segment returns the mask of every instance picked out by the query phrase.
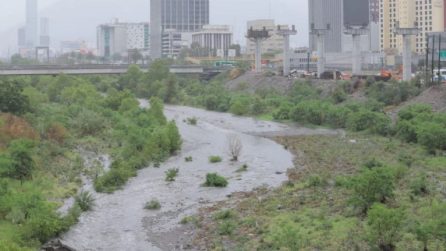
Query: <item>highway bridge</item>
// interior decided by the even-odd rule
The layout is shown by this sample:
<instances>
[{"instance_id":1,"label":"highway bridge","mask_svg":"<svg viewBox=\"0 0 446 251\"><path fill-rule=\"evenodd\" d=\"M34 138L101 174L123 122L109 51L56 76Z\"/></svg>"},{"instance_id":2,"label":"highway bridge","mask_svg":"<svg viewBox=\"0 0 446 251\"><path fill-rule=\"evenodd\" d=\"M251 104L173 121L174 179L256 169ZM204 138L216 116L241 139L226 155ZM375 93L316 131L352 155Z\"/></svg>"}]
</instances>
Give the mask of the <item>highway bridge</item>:
<instances>
[{"instance_id":1,"label":"highway bridge","mask_svg":"<svg viewBox=\"0 0 446 251\"><path fill-rule=\"evenodd\" d=\"M72 75L101 75L105 74L110 75L126 74L130 65L126 64L86 64L84 65L22 65L18 66L14 65L0 66L0 76L47 75L57 75L61 74ZM197 75L203 78L209 78L227 70L227 68L222 68L208 67L197 65L174 65L170 67L170 72L179 75ZM149 65L139 65L141 70L147 72Z\"/></svg>"}]
</instances>

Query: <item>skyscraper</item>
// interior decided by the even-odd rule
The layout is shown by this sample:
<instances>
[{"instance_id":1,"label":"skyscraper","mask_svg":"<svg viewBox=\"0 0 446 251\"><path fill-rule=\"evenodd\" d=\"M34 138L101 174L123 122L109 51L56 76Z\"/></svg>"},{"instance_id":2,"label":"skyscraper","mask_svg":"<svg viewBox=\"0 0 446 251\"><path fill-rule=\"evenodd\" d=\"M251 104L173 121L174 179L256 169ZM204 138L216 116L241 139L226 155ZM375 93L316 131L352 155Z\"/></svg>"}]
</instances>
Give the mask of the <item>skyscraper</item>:
<instances>
[{"instance_id":1,"label":"skyscraper","mask_svg":"<svg viewBox=\"0 0 446 251\"><path fill-rule=\"evenodd\" d=\"M42 17L40 20L40 46L49 47L50 43L49 28L49 19L45 17Z\"/></svg>"},{"instance_id":2,"label":"skyscraper","mask_svg":"<svg viewBox=\"0 0 446 251\"><path fill-rule=\"evenodd\" d=\"M26 45L28 48L32 48L39 45L38 34L38 4L37 0L27 0L26 3Z\"/></svg>"},{"instance_id":3,"label":"skyscraper","mask_svg":"<svg viewBox=\"0 0 446 251\"><path fill-rule=\"evenodd\" d=\"M328 23L330 25L330 29L325 35L325 44L326 52L342 52L343 21L343 0L309 0L309 18L310 32L312 27L316 29L321 29L326 28ZM312 50L316 50L316 41L314 37L310 35L310 47Z\"/></svg>"},{"instance_id":4,"label":"skyscraper","mask_svg":"<svg viewBox=\"0 0 446 251\"><path fill-rule=\"evenodd\" d=\"M209 24L209 0L151 0L150 12L151 36L151 54L152 58L159 58L163 56L161 52L163 32L167 30L171 31L174 30L180 33L186 32L189 33L201 30L203 26Z\"/></svg>"}]
</instances>

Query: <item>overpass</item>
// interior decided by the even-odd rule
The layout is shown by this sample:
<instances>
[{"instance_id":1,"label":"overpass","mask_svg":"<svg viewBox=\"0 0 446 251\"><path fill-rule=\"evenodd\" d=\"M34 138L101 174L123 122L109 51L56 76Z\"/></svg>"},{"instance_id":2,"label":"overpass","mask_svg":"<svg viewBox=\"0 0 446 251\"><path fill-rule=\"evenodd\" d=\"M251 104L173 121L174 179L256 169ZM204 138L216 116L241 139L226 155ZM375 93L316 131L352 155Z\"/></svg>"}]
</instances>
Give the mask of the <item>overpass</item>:
<instances>
[{"instance_id":1,"label":"overpass","mask_svg":"<svg viewBox=\"0 0 446 251\"><path fill-rule=\"evenodd\" d=\"M0 66L0 76L46 75L57 75L61 74L72 75L118 75L127 73L128 69L130 65L126 64L112 65L114 64L87 64L83 65L27 65L13 66L9 65L5 66ZM216 75L227 70L227 68L222 68L208 67L197 65L173 65L169 67L171 73L181 75L197 75L206 79ZM149 65L139 65L140 69L145 72L147 72Z\"/></svg>"}]
</instances>

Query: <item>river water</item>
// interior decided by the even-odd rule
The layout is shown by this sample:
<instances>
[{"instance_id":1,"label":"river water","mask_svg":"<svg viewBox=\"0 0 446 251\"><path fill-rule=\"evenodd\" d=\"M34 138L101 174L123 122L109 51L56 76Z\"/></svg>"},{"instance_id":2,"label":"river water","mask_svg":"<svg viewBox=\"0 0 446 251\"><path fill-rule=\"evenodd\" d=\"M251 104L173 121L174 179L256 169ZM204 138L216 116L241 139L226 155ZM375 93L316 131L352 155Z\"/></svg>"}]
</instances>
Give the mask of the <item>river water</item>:
<instances>
[{"instance_id":1,"label":"river water","mask_svg":"<svg viewBox=\"0 0 446 251\"><path fill-rule=\"evenodd\" d=\"M96 204L93 210L82 215L78 224L61 238L63 243L80 251L94 250L121 251L181 250L181 234L176 230L181 219L196 212L198 208L223 200L229 195L235 192L249 191L261 186L276 187L286 180L286 170L293 166L293 155L282 146L261 136L263 135L292 134L319 134L334 133L329 131L293 128L281 124L234 116L229 114L212 112L194 108L178 106L166 106L165 113L168 119L176 121L184 142L181 152L176 156L172 157L159 168L149 168L139 171L138 176L129 181L123 189L112 194L94 194ZM206 174L216 172L228 179L229 185L225 188L212 188L202 187ZM243 149L238 162L232 163L229 155L228 138L235 135L242 141ZM179 168L179 174L175 182L169 183L165 182L165 171L170 168ZM157 199L161 204L161 209L157 211L148 211L142 207L152 199ZM210 155L220 155L223 159L222 163L211 164L208 159ZM185 122L190 117L197 117L198 125L190 125ZM235 172L244 164L248 164L248 171L240 173ZM193 162L185 162L184 158L192 155ZM141 101L141 106L147 107L147 101Z\"/></svg>"}]
</instances>

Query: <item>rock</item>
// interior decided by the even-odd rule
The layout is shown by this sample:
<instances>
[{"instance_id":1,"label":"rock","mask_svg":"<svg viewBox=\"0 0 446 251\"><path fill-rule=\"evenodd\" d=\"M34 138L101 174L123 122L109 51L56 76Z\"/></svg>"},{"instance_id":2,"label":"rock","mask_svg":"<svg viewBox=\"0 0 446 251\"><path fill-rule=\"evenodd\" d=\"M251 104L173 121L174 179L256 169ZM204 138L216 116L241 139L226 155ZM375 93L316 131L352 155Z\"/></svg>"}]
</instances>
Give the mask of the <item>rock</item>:
<instances>
[{"instance_id":1,"label":"rock","mask_svg":"<svg viewBox=\"0 0 446 251\"><path fill-rule=\"evenodd\" d=\"M76 251L76 250L63 244L59 239L55 239L50 241L41 247L41 251Z\"/></svg>"}]
</instances>

